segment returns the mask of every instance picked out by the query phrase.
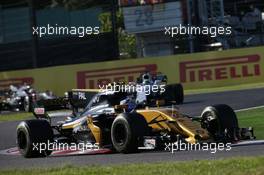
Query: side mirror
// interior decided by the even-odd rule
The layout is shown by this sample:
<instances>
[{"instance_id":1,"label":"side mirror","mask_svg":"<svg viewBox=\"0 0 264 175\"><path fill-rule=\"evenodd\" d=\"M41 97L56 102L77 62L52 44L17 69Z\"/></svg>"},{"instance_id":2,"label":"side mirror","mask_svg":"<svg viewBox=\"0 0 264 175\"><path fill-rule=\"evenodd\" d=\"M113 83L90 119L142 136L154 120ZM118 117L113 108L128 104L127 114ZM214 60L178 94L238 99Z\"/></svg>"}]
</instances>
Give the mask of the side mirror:
<instances>
[{"instance_id":1,"label":"side mirror","mask_svg":"<svg viewBox=\"0 0 264 175\"><path fill-rule=\"evenodd\" d=\"M118 110L119 109L127 109L128 107L128 105L116 105L115 104L114 109Z\"/></svg>"},{"instance_id":2,"label":"side mirror","mask_svg":"<svg viewBox=\"0 0 264 175\"><path fill-rule=\"evenodd\" d=\"M117 111L121 112L122 111L122 112L126 112L127 109L128 109L128 105L115 105L114 108ZM123 110L123 111L122 110Z\"/></svg>"},{"instance_id":3,"label":"side mirror","mask_svg":"<svg viewBox=\"0 0 264 175\"><path fill-rule=\"evenodd\" d=\"M165 104L165 100L156 100L156 106L158 107L166 105Z\"/></svg>"}]
</instances>

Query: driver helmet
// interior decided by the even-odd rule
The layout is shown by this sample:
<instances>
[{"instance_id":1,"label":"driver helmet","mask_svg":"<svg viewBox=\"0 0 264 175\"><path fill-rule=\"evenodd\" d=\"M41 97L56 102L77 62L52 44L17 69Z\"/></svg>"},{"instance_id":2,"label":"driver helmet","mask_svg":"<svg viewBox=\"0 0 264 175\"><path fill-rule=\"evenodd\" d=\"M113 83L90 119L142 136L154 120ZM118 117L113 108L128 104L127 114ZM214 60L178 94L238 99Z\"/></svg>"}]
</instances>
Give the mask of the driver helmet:
<instances>
[{"instance_id":1,"label":"driver helmet","mask_svg":"<svg viewBox=\"0 0 264 175\"><path fill-rule=\"evenodd\" d=\"M152 82L152 77L150 73L148 72L142 75L142 83L145 85L153 83Z\"/></svg>"}]
</instances>

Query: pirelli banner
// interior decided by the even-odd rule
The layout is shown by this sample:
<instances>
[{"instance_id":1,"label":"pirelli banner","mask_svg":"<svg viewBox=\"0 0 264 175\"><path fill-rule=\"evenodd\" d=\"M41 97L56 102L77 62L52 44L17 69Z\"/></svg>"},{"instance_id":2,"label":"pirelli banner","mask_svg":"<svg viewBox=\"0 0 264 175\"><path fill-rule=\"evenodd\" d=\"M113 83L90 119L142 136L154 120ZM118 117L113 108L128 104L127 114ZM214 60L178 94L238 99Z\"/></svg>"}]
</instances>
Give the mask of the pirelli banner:
<instances>
[{"instance_id":1,"label":"pirelli banner","mask_svg":"<svg viewBox=\"0 0 264 175\"><path fill-rule=\"evenodd\" d=\"M225 51L209 52L163 57L125 60L85 64L73 65L45 68L30 70L25 70L5 72L0 72L0 88L3 89L7 88L11 84L20 84L24 82L31 84L36 88L42 91L45 90L51 90L60 95L73 88L98 88L98 84L106 84L110 82L128 81L135 81L136 79L142 72L149 71L153 73L161 72L167 75L169 83L176 83L181 82L184 86L185 89L195 89L226 86L263 82L264 82L264 47L257 47L255 48L237 49Z\"/></svg>"}]
</instances>

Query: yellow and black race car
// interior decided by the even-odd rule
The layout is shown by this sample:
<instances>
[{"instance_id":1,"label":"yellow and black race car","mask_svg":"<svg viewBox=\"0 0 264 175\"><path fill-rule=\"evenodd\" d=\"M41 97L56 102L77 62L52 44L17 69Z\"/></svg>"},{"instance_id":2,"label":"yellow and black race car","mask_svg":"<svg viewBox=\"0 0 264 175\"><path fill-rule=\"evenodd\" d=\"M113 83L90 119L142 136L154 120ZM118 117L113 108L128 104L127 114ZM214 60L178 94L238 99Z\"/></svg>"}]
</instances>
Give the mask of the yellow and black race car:
<instances>
[{"instance_id":1,"label":"yellow and black race car","mask_svg":"<svg viewBox=\"0 0 264 175\"><path fill-rule=\"evenodd\" d=\"M46 119L49 117L44 108L40 107L34 109L34 113L38 119L32 120L27 120L20 123L17 128L17 143L20 151L24 157L37 157L49 155L53 151L47 148L40 150L34 149L35 145L53 142L60 143L89 143L96 145L100 148L109 148L117 152L126 153L136 152L141 147L155 143L152 147L156 149L163 148L165 143L172 143L180 139L184 142L194 144L208 142L225 143L229 142L233 143L241 140L254 138L253 129L247 128L239 128L237 117L231 107L223 104L206 107L203 111L200 118L194 118L181 113L176 107L160 107L164 102L161 100L156 102L156 106L146 106L129 101L129 93L106 91L97 93L93 96L87 106L81 111L75 113L64 121L54 126ZM76 90L71 92L70 99L75 97L75 100L87 98L84 90ZM155 142L145 142L151 140Z\"/></svg>"}]
</instances>

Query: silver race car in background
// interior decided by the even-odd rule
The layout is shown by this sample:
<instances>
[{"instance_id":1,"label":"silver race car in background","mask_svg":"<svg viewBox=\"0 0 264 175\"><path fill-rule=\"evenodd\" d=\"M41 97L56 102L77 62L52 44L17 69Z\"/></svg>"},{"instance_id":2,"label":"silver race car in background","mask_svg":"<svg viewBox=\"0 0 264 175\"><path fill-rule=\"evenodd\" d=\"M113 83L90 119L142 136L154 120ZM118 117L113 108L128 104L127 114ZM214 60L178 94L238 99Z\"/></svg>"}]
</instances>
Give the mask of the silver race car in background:
<instances>
[{"instance_id":1,"label":"silver race car in background","mask_svg":"<svg viewBox=\"0 0 264 175\"><path fill-rule=\"evenodd\" d=\"M33 106L36 101L43 100L56 99L57 97L50 91L41 92L37 92L32 86L25 84L21 85L23 86L18 87L11 85L10 86L9 90L4 91L1 95L0 102L0 111L5 110L24 111L28 112L32 111Z\"/></svg>"}]
</instances>

